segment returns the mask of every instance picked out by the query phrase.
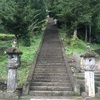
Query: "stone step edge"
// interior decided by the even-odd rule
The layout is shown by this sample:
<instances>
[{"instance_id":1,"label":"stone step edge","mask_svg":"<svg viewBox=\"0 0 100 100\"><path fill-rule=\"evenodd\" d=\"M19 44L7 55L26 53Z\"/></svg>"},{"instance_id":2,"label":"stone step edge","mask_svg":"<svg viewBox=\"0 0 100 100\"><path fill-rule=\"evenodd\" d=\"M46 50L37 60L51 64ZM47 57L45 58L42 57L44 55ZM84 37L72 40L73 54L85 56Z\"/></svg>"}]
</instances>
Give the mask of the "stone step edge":
<instances>
[{"instance_id":1,"label":"stone step edge","mask_svg":"<svg viewBox=\"0 0 100 100\"><path fill-rule=\"evenodd\" d=\"M35 95L33 96L37 95L37 96L41 95L46 96L44 95L48 95L51 96L49 95L55 96L59 96L57 95L61 96L68 95L73 95L73 91L31 91L30 90L29 95Z\"/></svg>"},{"instance_id":2,"label":"stone step edge","mask_svg":"<svg viewBox=\"0 0 100 100\"><path fill-rule=\"evenodd\" d=\"M31 98L35 100L35 99L38 100L38 99L43 100L77 100L74 98L82 98L78 100L82 100L84 99L80 96L76 97L78 96L22 96L21 99L26 100L27 99L31 99Z\"/></svg>"},{"instance_id":3,"label":"stone step edge","mask_svg":"<svg viewBox=\"0 0 100 100\"><path fill-rule=\"evenodd\" d=\"M56 85L71 85L70 82L64 82L66 83L62 82L64 83L56 82L31 82L31 86L33 83L34 85L36 84L39 85L37 84L46 85L48 86L49 85L55 86Z\"/></svg>"},{"instance_id":4,"label":"stone step edge","mask_svg":"<svg viewBox=\"0 0 100 100\"><path fill-rule=\"evenodd\" d=\"M71 86L69 87L62 87L50 86L52 87L48 86L47 87L45 86L31 86L30 89L30 91L72 91L72 87Z\"/></svg>"}]
</instances>

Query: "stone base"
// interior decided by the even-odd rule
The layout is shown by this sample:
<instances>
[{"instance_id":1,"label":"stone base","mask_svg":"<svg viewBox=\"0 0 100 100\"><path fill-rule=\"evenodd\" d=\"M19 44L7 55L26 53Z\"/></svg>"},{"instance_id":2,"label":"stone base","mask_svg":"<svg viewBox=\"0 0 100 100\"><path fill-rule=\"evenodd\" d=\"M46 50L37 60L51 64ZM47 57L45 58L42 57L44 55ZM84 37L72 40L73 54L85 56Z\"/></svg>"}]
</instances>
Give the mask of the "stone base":
<instances>
[{"instance_id":1,"label":"stone base","mask_svg":"<svg viewBox=\"0 0 100 100\"><path fill-rule=\"evenodd\" d=\"M81 96L84 98L88 97L88 94L86 92L82 92Z\"/></svg>"},{"instance_id":2,"label":"stone base","mask_svg":"<svg viewBox=\"0 0 100 100\"><path fill-rule=\"evenodd\" d=\"M100 93L96 93L96 97L100 98Z\"/></svg>"},{"instance_id":3,"label":"stone base","mask_svg":"<svg viewBox=\"0 0 100 100\"><path fill-rule=\"evenodd\" d=\"M17 97L16 93L8 92L2 92L4 93L0 93L0 100L2 99L7 100L18 100L18 95Z\"/></svg>"},{"instance_id":4,"label":"stone base","mask_svg":"<svg viewBox=\"0 0 100 100\"><path fill-rule=\"evenodd\" d=\"M86 92L82 92L81 96L83 97L83 100L95 100L95 98L91 97L90 98Z\"/></svg>"}]
</instances>

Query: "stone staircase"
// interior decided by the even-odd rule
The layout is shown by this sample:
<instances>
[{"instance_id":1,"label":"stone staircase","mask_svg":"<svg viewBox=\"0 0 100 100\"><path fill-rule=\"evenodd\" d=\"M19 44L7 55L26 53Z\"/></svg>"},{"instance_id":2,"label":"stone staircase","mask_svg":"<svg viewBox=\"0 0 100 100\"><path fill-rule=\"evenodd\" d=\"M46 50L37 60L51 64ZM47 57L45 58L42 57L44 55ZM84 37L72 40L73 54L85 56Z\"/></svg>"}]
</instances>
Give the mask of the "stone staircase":
<instances>
[{"instance_id":1,"label":"stone staircase","mask_svg":"<svg viewBox=\"0 0 100 100\"><path fill-rule=\"evenodd\" d=\"M51 28L49 28L53 26L52 25L48 27L47 28L47 32L45 34L44 40L40 51L37 59L35 70L32 81L31 82L30 90L29 95L38 96L61 96L72 95L72 88L69 77L67 73L67 71L64 60L63 55L62 49L58 35L57 29Z\"/></svg>"},{"instance_id":2,"label":"stone staircase","mask_svg":"<svg viewBox=\"0 0 100 100\"><path fill-rule=\"evenodd\" d=\"M71 81L70 80L67 69L68 66L66 66L63 55L62 46L59 38L58 31L56 26L52 24L53 23L49 21L49 25L48 23L45 34L43 40L42 45L39 51L36 62L34 72L30 85L29 95L32 96L63 96L71 96L73 94Z\"/></svg>"},{"instance_id":3,"label":"stone staircase","mask_svg":"<svg viewBox=\"0 0 100 100\"><path fill-rule=\"evenodd\" d=\"M51 65L53 66L49 65L50 66L46 65L37 65L35 71L32 82L31 83L30 91L29 95L40 96L62 96L71 95L72 93L72 89L69 79L68 74L67 74L65 66L61 65L60 66L58 65Z\"/></svg>"}]
</instances>

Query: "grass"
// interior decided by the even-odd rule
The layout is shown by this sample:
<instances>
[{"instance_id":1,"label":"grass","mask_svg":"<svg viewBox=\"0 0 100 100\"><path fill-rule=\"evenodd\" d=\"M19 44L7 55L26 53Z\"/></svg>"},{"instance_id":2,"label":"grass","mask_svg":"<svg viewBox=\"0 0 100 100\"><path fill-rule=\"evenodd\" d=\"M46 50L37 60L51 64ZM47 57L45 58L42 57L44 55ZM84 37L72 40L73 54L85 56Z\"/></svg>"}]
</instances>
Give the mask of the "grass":
<instances>
[{"instance_id":1,"label":"grass","mask_svg":"<svg viewBox=\"0 0 100 100\"><path fill-rule=\"evenodd\" d=\"M0 37L6 36L9 37L10 36L11 37L15 35L11 34L8 34L0 33Z\"/></svg>"},{"instance_id":2,"label":"grass","mask_svg":"<svg viewBox=\"0 0 100 100\"><path fill-rule=\"evenodd\" d=\"M95 50L100 49L100 44L91 44L92 51L93 50Z\"/></svg>"},{"instance_id":3,"label":"grass","mask_svg":"<svg viewBox=\"0 0 100 100\"><path fill-rule=\"evenodd\" d=\"M38 48L41 41L42 35L43 34L40 35L35 38L34 37L34 42L31 43L33 44L29 47L25 47L21 46L19 47L20 49L23 53L23 55L21 57L21 62L22 62L21 66L18 71L18 83L21 84L25 82L28 76L32 63L34 57Z\"/></svg>"},{"instance_id":4,"label":"grass","mask_svg":"<svg viewBox=\"0 0 100 100\"><path fill-rule=\"evenodd\" d=\"M73 53L74 52L85 52L86 50L86 42L85 44L82 40L78 39L75 41L71 41L71 44L66 46L65 47L66 53L69 54ZM73 43L74 43L74 44L73 45Z\"/></svg>"},{"instance_id":5,"label":"grass","mask_svg":"<svg viewBox=\"0 0 100 100\"><path fill-rule=\"evenodd\" d=\"M84 53L86 50L86 46L87 44L85 42L78 38L79 39L73 40L73 38L70 39L70 43L68 43L68 39L69 40L65 33L63 32L65 31L60 30L60 36L63 41L65 49L66 54L72 54L73 52L77 52L82 53L80 52ZM100 49L100 44L91 44L91 50L95 50Z\"/></svg>"},{"instance_id":6,"label":"grass","mask_svg":"<svg viewBox=\"0 0 100 100\"><path fill-rule=\"evenodd\" d=\"M42 36L44 32L43 30L42 34L39 35L34 37L34 42L33 40L31 44L33 44L29 47L26 47L22 46L21 42L19 45L20 52L21 50L23 53L21 56L21 65L18 69L18 82L16 83L21 84L23 84L26 80L29 73L29 71L31 67L34 56L39 46L40 42L42 38ZM5 48L11 47L12 41L13 40L8 41L6 40L4 41L0 40L0 80L7 80L8 71L7 73L8 69L7 68L7 63L8 57L6 53L5 55L4 51L7 49ZM13 35L4 34L0 34L1 37L5 35L8 36L13 37Z\"/></svg>"}]
</instances>

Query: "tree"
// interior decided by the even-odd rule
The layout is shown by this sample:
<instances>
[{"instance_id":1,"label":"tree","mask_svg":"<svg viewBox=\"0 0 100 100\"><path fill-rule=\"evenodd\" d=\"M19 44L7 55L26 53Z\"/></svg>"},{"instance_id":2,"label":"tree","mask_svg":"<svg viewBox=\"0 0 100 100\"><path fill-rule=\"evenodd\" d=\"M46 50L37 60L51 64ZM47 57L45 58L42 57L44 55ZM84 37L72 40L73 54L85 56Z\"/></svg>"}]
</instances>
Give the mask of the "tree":
<instances>
[{"instance_id":1,"label":"tree","mask_svg":"<svg viewBox=\"0 0 100 100\"><path fill-rule=\"evenodd\" d=\"M54 8L53 6L55 14L55 15L58 20L59 23L59 20L62 24L63 22L63 26L65 29L67 36L68 34L69 39L74 31L74 33L73 38L76 39L77 37L77 30L79 30L81 24L82 27L85 27L85 37L86 43L88 40L91 41L91 36L96 35L92 33L94 31L92 30L94 26L94 21L99 14L100 6L100 1L96 0L58 0L57 2L55 1L57 3L54 3Z\"/></svg>"},{"instance_id":2,"label":"tree","mask_svg":"<svg viewBox=\"0 0 100 100\"><path fill-rule=\"evenodd\" d=\"M30 41L30 34L28 33L32 33L34 31L35 27L38 27L39 23L42 22L43 18L44 19L45 14L44 9L46 9L42 7L44 6L43 0L5 0L0 0L1 1L0 6L0 19L2 22L2 24L8 32L15 34L15 35L17 39L21 38L22 39L25 46L30 46L31 42ZM40 1L41 1L41 6L35 6L35 4L39 4ZM43 13L42 11L43 9Z\"/></svg>"}]
</instances>

